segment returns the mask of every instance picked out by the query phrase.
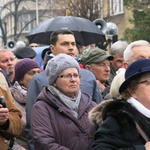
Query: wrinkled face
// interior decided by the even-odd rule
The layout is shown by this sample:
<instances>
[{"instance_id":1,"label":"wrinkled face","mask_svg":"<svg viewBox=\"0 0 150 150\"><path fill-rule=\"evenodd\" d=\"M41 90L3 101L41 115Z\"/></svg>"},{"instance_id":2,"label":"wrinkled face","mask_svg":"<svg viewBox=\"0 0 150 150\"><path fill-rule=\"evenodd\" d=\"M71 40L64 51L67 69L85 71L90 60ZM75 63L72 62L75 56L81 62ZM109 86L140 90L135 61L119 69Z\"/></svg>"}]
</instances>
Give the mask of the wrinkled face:
<instances>
[{"instance_id":1,"label":"wrinkled face","mask_svg":"<svg viewBox=\"0 0 150 150\"><path fill-rule=\"evenodd\" d=\"M16 63L14 56L14 54L10 51L3 51L5 52L0 52L0 68L4 70L4 72L5 70L7 74L12 73L10 72L14 72L14 67Z\"/></svg>"},{"instance_id":2,"label":"wrinkled face","mask_svg":"<svg viewBox=\"0 0 150 150\"><path fill-rule=\"evenodd\" d=\"M77 49L76 46L76 44L74 36L71 34L59 34L58 36L58 40L56 44L57 45L52 45L51 43L50 48L53 54L56 55L62 53L68 54L69 55L73 57L75 57Z\"/></svg>"},{"instance_id":3,"label":"wrinkled face","mask_svg":"<svg viewBox=\"0 0 150 150\"><path fill-rule=\"evenodd\" d=\"M123 57L119 56L120 55L115 55L113 60L111 62L113 68L116 72L119 68L122 68L124 60Z\"/></svg>"},{"instance_id":4,"label":"wrinkled face","mask_svg":"<svg viewBox=\"0 0 150 150\"><path fill-rule=\"evenodd\" d=\"M135 46L137 47L133 47L132 50L134 54L133 55L131 58L131 59L130 63L134 62L136 60L143 58L150 58L150 46Z\"/></svg>"},{"instance_id":5,"label":"wrinkled face","mask_svg":"<svg viewBox=\"0 0 150 150\"><path fill-rule=\"evenodd\" d=\"M59 74L59 76L56 81L54 85L58 90L60 90L63 94L67 96L72 97L76 94L78 93L80 84L80 77L77 69L75 68L69 68L67 69L66 69Z\"/></svg>"},{"instance_id":6,"label":"wrinkled face","mask_svg":"<svg viewBox=\"0 0 150 150\"><path fill-rule=\"evenodd\" d=\"M39 73L40 73L40 69L38 68L32 68L34 69L30 69L23 77L19 82L20 84L27 88L30 81L33 77L35 75Z\"/></svg>"},{"instance_id":7,"label":"wrinkled face","mask_svg":"<svg viewBox=\"0 0 150 150\"><path fill-rule=\"evenodd\" d=\"M150 89L150 73L146 73L148 74L142 75L142 77L141 77L139 82L142 82L140 83L139 83L135 91L132 92L131 95L133 97L136 99L147 108L150 109L150 95L149 97Z\"/></svg>"},{"instance_id":8,"label":"wrinkled face","mask_svg":"<svg viewBox=\"0 0 150 150\"><path fill-rule=\"evenodd\" d=\"M109 60L105 59L107 60L105 60L101 62L96 64L86 65L85 68L89 70L95 75L96 79L97 81L98 79L101 83L105 83L104 82L109 80L110 72L110 64Z\"/></svg>"}]
</instances>

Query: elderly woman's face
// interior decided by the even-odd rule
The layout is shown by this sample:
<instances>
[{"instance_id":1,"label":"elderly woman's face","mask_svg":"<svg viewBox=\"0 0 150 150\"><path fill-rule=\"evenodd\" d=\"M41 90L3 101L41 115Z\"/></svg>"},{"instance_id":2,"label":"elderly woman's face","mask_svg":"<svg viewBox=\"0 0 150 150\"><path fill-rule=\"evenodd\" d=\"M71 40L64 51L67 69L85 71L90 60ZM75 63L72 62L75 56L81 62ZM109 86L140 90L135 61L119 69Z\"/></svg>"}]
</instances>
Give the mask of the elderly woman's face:
<instances>
[{"instance_id":1,"label":"elderly woman's face","mask_svg":"<svg viewBox=\"0 0 150 150\"><path fill-rule=\"evenodd\" d=\"M27 88L30 81L33 77L35 75L39 73L40 73L40 69L38 68L32 68L34 69L30 69L26 74L25 73L23 77L19 82L20 84Z\"/></svg>"},{"instance_id":2,"label":"elderly woman's face","mask_svg":"<svg viewBox=\"0 0 150 150\"><path fill-rule=\"evenodd\" d=\"M60 90L63 94L67 96L72 97L79 91L80 81L80 77L77 69L75 68L69 68L67 69L66 69L60 73L58 78L57 79L55 84L54 84L58 90Z\"/></svg>"},{"instance_id":3,"label":"elderly woman's face","mask_svg":"<svg viewBox=\"0 0 150 150\"><path fill-rule=\"evenodd\" d=\"M150 109L150 95L149 97L150 91L150 73L146 73L145 75L141 75L143 76L141 77L138 85L136 90L132 93L131 92L131 96L135 98L136 99L147 108Z\"/></svg>"}]
</instances>

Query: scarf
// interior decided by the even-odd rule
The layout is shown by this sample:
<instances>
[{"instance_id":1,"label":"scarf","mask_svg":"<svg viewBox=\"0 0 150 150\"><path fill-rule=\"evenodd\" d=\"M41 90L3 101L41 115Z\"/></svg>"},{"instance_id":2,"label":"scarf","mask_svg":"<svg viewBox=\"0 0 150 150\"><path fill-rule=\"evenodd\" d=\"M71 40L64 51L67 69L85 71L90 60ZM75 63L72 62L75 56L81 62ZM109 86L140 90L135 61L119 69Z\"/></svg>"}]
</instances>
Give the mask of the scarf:
<instances>
[{"instance_id":1,"label":"scarf","mask_svg":"<svg viewBox=\"0 0 150 150\"><path fill-rule=\"evenodd\" d=\"M14 85L11 87L10 88L12 94L14 99L19 103L25 105L26 103L27 88L26 88L22 86L16 81Z\"/></svg>"},{"instance_id":2,"label":"scarf","mask_svg":"<svg viewBox=\"0 0 150 150\"><path fill-rule=\"evenodd\" d=\"M27 90L26 88L22 86L16 81L14 85L11 87L10 86L11 93L15 101L14 102L14 103L21 112L22 114L22 118L23 124L25 127L26 121L26 113L25 109L26 105L26 100Z\"/></svg>"},{"instance_id":3,"label":"scarf","mask_svg":"<svg viewBox=\"0 0 150 150\"><path fill-rule=\"evenodd\" d=\"M149 118L150 118L150 110L148 109L144 106L138 101L132 97L131 97L126 101L128 102L134 107L141 113L145 116Z\"/></svg>"},{"instance_id":4,"label":"scarf","mask_svg":"<svg viewBox=\"0 0 150 150\"><path fill-rule=\"evenodd\" d=\"M78 116L78 109L81 97L81 91L80 91L72 98L67 96L62 93L56 88L53 86L48 86L49 91L54 95L60 98L58 99L65 104L71 111L73 115L73 116L77 118Z\"/></svg>"}]
</instances>

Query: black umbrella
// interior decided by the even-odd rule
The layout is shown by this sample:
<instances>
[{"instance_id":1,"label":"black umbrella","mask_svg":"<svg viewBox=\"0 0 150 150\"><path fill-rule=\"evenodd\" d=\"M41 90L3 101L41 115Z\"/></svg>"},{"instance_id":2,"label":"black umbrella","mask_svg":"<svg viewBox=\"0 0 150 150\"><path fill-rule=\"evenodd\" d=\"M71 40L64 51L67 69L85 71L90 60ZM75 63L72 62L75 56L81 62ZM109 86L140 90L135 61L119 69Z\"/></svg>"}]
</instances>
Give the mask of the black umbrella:
<instances>
[{"instance_id":1,"label":"black umbrella","mask_svg":"<svg viewBox=\"0 0 150 150\"><path fill-rule=\"evenodd\" d=\"M82 45L86 46L90 44L97 43L102 43L106 41L105 36L102 32L102 31L98 29L98 28L94 23L87 19L78 17L70 16L60 16L50 19L48 19L42 22L30 32L31 33L27 36L26 37L29 41L29 43L36 43L49 45L50 43L50 36L52 32L61 29L65 29L69 30L73 32L75 36L76 42Z\"/></svg>"}]
</instances>

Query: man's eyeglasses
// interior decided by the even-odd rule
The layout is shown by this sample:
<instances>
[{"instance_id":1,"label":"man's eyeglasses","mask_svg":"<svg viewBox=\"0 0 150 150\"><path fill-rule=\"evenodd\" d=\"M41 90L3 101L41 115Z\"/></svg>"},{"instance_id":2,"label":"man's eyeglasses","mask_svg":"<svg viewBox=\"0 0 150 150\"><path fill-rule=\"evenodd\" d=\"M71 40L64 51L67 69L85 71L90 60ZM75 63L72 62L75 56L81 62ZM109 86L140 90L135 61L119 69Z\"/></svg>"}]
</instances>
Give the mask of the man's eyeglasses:
<instances>
[{"instance_id":1,"label":"man's eyeglasses","mask_svg":"<svg viewBox=\"0 0 150 150\"><path fill-rule=\"evenodd\" d=\"M146 84L150 84L150 78L147 79L139 82L139 84L146 83Z\"/></svg>"},{"instance_id":2,"label":"man's eyeglasses","mask_svg":"<svg viewBox=\"0 0 150 150\"><path fill-rule=\"evenodd\" d=\"M66 75L61 75L57 77L60 78L72 79L72 77L75 78L80 78L80 74L64 74Z\"/></svg>"}]
</instances>

